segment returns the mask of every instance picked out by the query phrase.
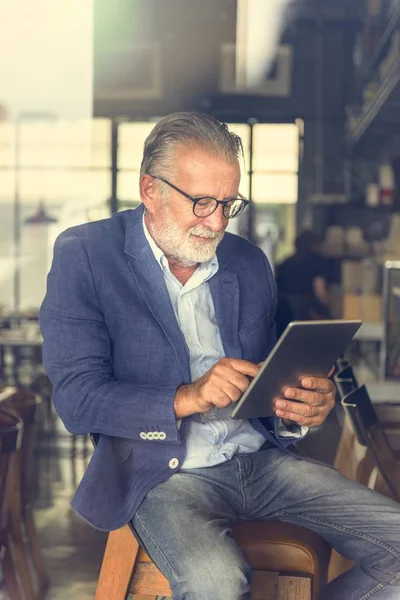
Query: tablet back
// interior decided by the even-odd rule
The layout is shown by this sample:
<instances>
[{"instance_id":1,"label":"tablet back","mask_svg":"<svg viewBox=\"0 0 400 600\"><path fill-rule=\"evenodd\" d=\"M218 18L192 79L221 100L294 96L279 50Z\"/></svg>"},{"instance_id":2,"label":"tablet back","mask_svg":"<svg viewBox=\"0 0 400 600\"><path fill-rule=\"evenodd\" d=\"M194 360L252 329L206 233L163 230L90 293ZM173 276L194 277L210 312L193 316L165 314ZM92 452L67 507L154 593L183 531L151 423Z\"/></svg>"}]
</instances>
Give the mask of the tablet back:
<instances>
[{"instance_id":1,"label":"tablet back","mask_svg":"<svg viewBox=\"0 0 400 600\"><path fill-rule=\"evenodd\" d=\"M306 376L326 377L340 355L345 349L361 325L361 321L330 320L332 321L314 321L294 322L290 323L264 363L259 373L233 409L231 416L235 418L251 418L271 416L274 414L272 402L274 398L282 397L286 387L301 387L300 380Z\"/></svg>"}]
</instances>

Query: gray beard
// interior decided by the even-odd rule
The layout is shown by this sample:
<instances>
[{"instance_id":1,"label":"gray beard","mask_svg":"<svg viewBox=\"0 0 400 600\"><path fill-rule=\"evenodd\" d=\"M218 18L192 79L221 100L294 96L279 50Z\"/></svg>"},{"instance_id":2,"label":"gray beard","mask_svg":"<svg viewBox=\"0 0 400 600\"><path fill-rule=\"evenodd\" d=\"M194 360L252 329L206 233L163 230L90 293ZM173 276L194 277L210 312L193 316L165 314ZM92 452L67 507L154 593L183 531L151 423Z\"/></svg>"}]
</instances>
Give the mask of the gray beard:
<instances>
[{"instance_id":1,"label":"gray beard","mask_svg":"<svg viewBox=\"0 0 400 600\"><path fill-rule=\"evenodd\" d=\"M216 250L223 237L224 233L219 233L216 235L208 229L200 225L195 226L187 232L182 232L176 224L170 219L167 211L165 211L164 217L164 223L161 225L158 224L152 227L152 234L157 244L167 257L169 257L186 267L190 267L200 263L204 263L210 260L215 256ZM196 240L192 233L200 234L210 238L210 243L206 244L200 241L196 243Z\"/></svg>"}]
</instances>

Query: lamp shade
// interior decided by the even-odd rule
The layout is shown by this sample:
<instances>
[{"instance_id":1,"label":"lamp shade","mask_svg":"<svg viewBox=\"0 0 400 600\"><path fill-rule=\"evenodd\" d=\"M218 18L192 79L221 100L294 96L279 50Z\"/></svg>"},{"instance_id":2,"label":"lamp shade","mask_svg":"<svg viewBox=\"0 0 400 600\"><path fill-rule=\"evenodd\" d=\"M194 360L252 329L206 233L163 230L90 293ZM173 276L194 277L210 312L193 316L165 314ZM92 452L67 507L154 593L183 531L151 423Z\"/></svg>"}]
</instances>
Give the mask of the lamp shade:
<instances>
[{"instance_id":1,"label":"lamp shade","mask_svg":"<svg viewBox=\"0 0 400 600\"><path fill-rule=\"evenodd\" d=\"M48 215L45 209L44 203L41 201L35 214L30 217L26 218L24 221L25 224L30 225L48 224L57 222L57 219Z\"/></svg>"}]
</instances>

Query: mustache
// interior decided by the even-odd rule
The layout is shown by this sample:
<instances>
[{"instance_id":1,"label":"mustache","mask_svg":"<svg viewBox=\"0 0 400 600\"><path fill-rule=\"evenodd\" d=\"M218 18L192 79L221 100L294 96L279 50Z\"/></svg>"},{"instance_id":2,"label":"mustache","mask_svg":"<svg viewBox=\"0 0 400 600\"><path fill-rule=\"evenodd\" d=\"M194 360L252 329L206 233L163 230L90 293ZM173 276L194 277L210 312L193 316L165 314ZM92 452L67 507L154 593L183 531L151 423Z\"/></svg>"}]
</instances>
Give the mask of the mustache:
<instances>
[{"instance_id":1,"label":"mustache","mask_svg":"<svg viewBox=\"0 0 400 600\"><path fill-rule=\"evenodd\" d=\"M221 238L223 234L223 232L217 232L213 231L206 227L201 225L197 225L189 229L188 232L191 234L200 236L206 238L210 239L214 239Z\"/></svg>"}]
</instances>

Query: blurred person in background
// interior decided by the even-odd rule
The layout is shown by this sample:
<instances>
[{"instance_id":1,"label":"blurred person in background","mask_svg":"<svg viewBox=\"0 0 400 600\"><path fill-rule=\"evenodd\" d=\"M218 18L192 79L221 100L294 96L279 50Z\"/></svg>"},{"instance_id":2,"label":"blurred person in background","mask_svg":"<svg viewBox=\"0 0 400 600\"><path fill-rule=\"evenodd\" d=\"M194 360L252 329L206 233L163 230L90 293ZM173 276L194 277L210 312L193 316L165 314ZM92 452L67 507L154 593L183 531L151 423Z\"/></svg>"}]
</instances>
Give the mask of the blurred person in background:
<instances>
[{"instance_id":1,"label":"blurred person in background","mask_svg":"<svg viewBox=\"0 0 400 600\"><path fill-rule=\"evenodd\" d=\"M141 207L117 213L111 218L71 228L58 237L40 318L44 342L44 363L53 385L54 404L67 429L76 434L96 433L97 447L72 502L75 510L90 524L108 532L130 522L139 540L170 583L174 600L247 600L250 596L251 568L231 535L231 525L240 519L279 520L298 524L316 531L341 553L357 562L350 571L329 585L323 593L324 600L398 599L400 594L400 509L397 503L347 479L328 466L305 459L291 445L325 420L335 404L335 387L329 379L309 377L302 380L303 389L287 388L284 398L275 400L275 415L268 419L231 420L232 406L241 396L276 342L274 319L277 292L271 268L263 252L245 239L225 232L229 221L241 213L249 202L239 194L241 141L225 125L208 116L194 113L177 113L161 118L145 142L140 181Z\"/></svg>"},{"instance_id":2,"label":"blurred person in background","mask_svg":"<svg viewBox=\"0 0 400 600\"><path fill-rule=\"evenodd\" d=\"M306 230L297 237L295 243L295 253L283 261L276 269L276 280L278 292L278 302L276 320L278 337L282 333L289 322L294 320L299 321L309 320L328 319L333 318L329 306L329 293L328 289L329 277L329 272L326 259L319 253L320 239L313 231Z\"/></svg>"}]
</instances>

